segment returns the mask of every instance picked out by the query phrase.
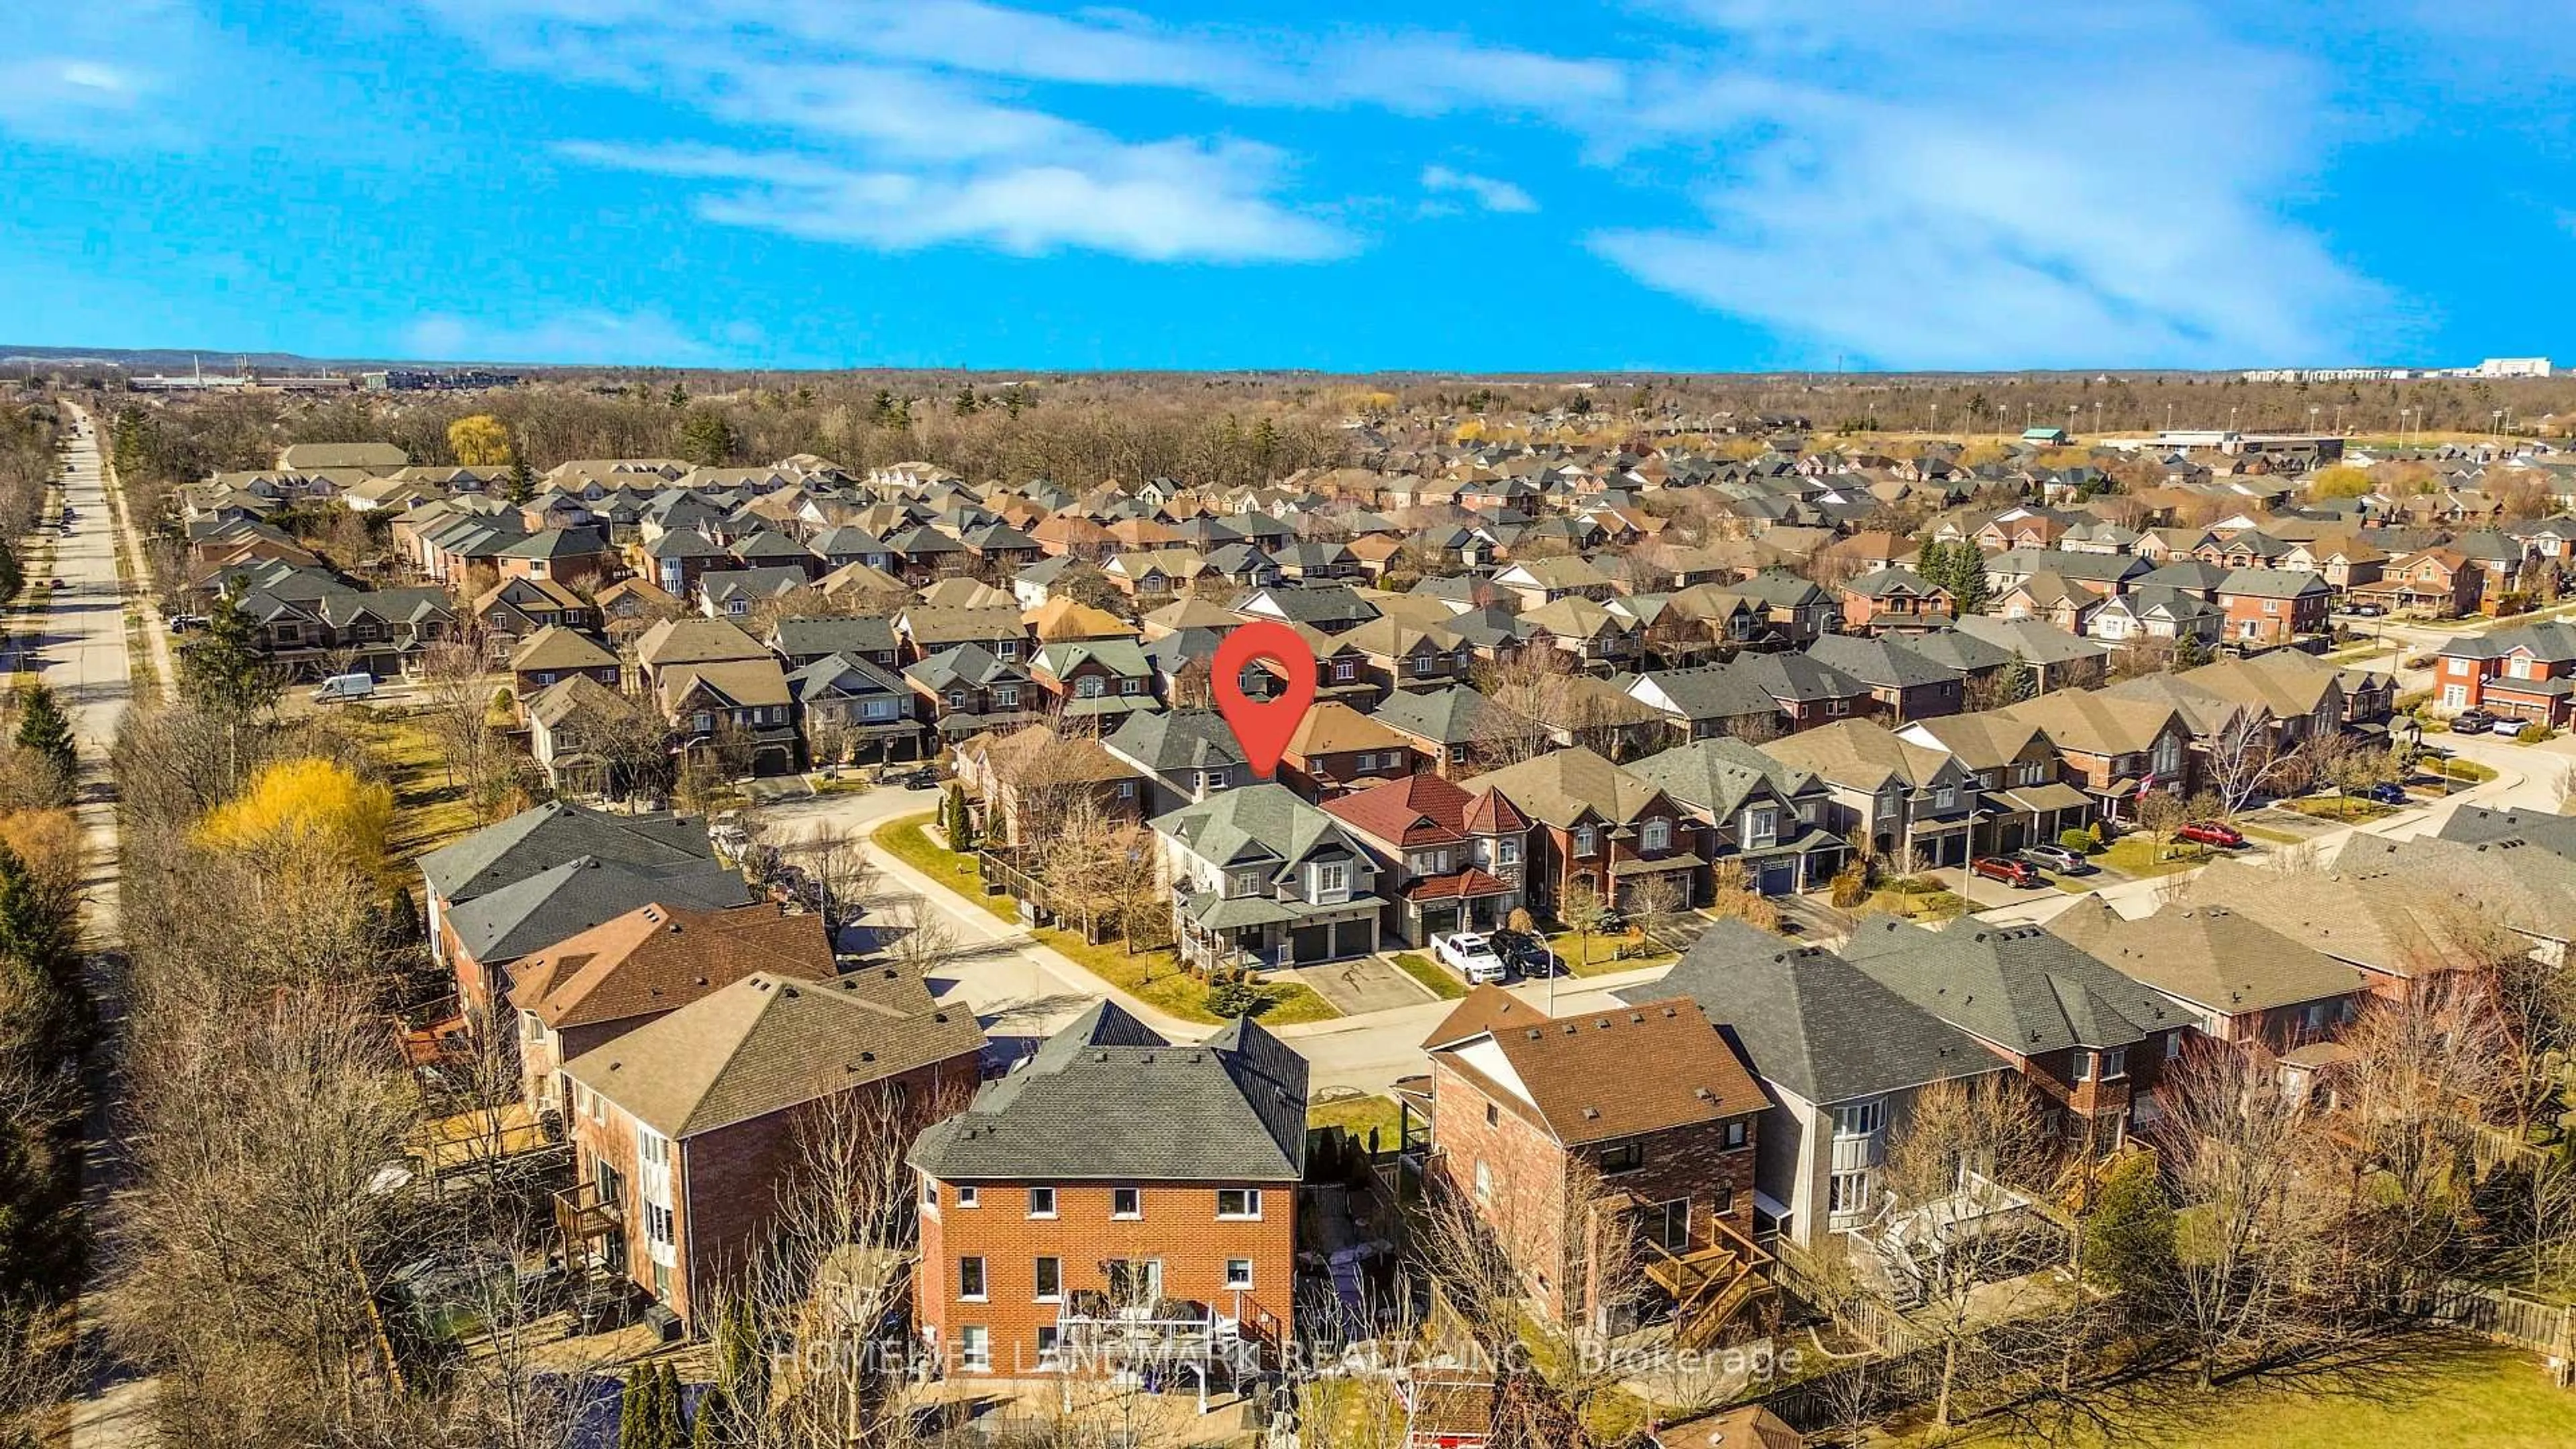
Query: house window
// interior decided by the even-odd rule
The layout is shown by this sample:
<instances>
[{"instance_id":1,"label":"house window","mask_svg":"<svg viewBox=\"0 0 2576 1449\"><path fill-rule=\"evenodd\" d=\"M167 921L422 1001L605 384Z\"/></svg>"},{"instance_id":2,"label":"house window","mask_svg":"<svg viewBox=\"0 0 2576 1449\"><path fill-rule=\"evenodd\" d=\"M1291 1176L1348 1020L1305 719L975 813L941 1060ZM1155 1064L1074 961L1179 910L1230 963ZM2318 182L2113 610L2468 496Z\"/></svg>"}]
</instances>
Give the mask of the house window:
<instances>
[{"instance_id":1,"label":"house window","mask_svg":"<svg viewBox=\"0 0 2576 1449\"><path fill-rule=\"evenodd\" d=\"M1103 682L1096 676L1084 676L1075 681L1075 697L1083 699L1091 699L1101 697L1103 693Z\"/></svg>"},{"instance_id":2,"label":"house window","mask_svg":"<svg viewBox=\"0 0 2576 1449\"><path fill-rule=\"evenodd\" d=\"M939 1193L938 1184L935 1179L925 1176L922 1182L921 1204L925 1209L936 1210L939 1205Z\"/></svg>"},{"instance_id":3,"label":"house window","mask_svg":"<svg viewBox=\"0 0 2576 1449\"><path fill-rule=\"evenodd\" d=\"M1484 1106L1484 1112L1485 1120L1488 1126L1499 1125L1499 1110L1497 1104L1489 1101Z\"/></svg>"},{"instance_id":4,"label":"house window","mask_svg":"<svg viewBox=\"0 0 2576 1449\"><path fill-rule=\"evenodd\" d=\"M985 1260L982 1256L967 1256L959 1258L959 1287L961 1301L981 1302L987 1299L987 1280Z\"/></svg>"},{"instance_id":5,"label":"house window","mask_svg":"<svg viewBox=\"0 0 2576 1449\"><path fill-rule=\"evenodd\" d=\"M1690 1199L1683 1198L1648 1205L1639 1210L1638 1221L1641 1238L1669 1251L1680 1252L1687 1249L1690 1239Z\"/></svg>"},{"instance_id":6,"label":"house window","mask_svg":"<svg viewBox=\"0 0 2576 1449\"><path fill-rule=\"evenodd\" d=\"M1640 846L1643 851L1650 854L1662 852L1671 846L1671 822L1665 819L1655 818L1644 822L1641 829Z\"/></svg>"},{"instance_id":7,"label":"house window","mask_svg":"<svg viewBox=\"0 0 2576 1449\"><path fill-rule=\"evenodd\" d=\"M1259 894L1263 888L1264 880L1261 871L1237 871L1232 877L1230 895L1238 897L1249 896Z\"/></svg>"},{"instance_id":8,"label":"house window","mask_svg":"<svg viewBox=\"0 0 2576 1449\"><path fill-rule=\"evenodd\" d=\"M1834 1108L1834 1135L1839 1138L1856 1138L1874 1136L1881 1130L1884 1122L1884 1103L1880 1098L1867 1101L1840 1105Z\"/></svg>"},{"instance_id":9,"label":"house window","mask_svg":"<svg viewBox=\"0 0 2576 1449\"><path fill-rule=\"evenodd\" d=\"M1124 696L1137 696L1144 693L1144 686L1142 680L1131 678L1120 679L1120 693Z\"/></svg>"},{"instance_id":10,"label":"house window","mask_svg":"<svg viewBox=\"0 0 2576 1449\"><path fill-rule=\"evenodd\" d=\"M1245 1188L1225 1188L1216 1191L1216 1212L1219 1220L1259 1220L1262 1215L1262 1196L1260 1190Z\"/></svg>"},{"instance_id":11,"label":"house window","mask_svg":"<svg viewBox=\"0 0 2576 1449\"><path fill-rule=\"evenodd\" d=\"M957 1205L961 1208L974 1208L979 1206L979 1188L972 1186L962 1186L957 1189Z\"/></svg>"},{"instance_id":12,"label":"house window","mask_svg":"<svg viewBox=\"0 0 2576 1449\"><path fill-rule=\"evenodd\" d=\"M1319 902L1338 900L1347 896L1349 889L1349 868L1344 862L1323 862L1314 866L1315 899Z\"/></svg>"},{"instance_id":13,"label":"house window","mask_svg":"<svg viewBox=\"0 0 2576 1449\"><path fill-rule=\"evenodd\" d=\"M1006 660L1015 659L1019 651L1020 640L1012 639L996 640L993 652L997 657Z\"/></svg>"},{"instance_id":14,"label":"house window","mask_svg":"<svg viewBox=\"0 0 2576 1449\"><path fill-rule=\"evenodd\" d=\"M1112 1189L1112 1219L1129 1220L1141 1218L1141 1189L1134 1187L1118 1187Z\"/></svg>"},{"instance_id":15,"label":"house window","mask_svg":"<svg viewBox=\"0 0 2576 1449\"><path fill-rule=\"evenodd\" d=\"M1059 1331L1055 1324L1037 1325L1035 1332L1035 1340L1038 1358L1038 1368L1051 1369L1058 1367Z\"/></svg>"},{"instance_id":16,"label":"house window","mask_svg":"<svg viewBox=\"0 0 2576 1449\"><path fill-rule=\"evenodd\" d=\"M981 1325L963 1325L959 1330L960 1365L970 1371L989 1371L991 1366L989 1330Z\"/></svg>"},{"instance_id":17,"label":"house window","mask_svg":"<svg viewBox=\"0 0 2576 1449\"><path fill-rule=\"evenodd\" d=\"M1867 1210L1871 1197L1871 1172L1866 1169L1832 1174L1829 1180L1829 1212L1837 1216L1857 1214Z\"/></svg>"},{"instance_id":18,"label":"house window","mask_svg":"<svg viewBox=\"0 0 2576 1449\"><path fill-rule=\"evenodd\" d=\"M994 696L996 707L1002 709L1017 709L1019 693L1017 685L1001 685L995 687Z\"/></svg>"},{"instance_id":19,"label":"house window","mask_svg":"<svg viewBox=\"0 0 2576 1449\"><path fill-rule=\"evenodd\" d=\"M1055 1302L1060 1300L1062 1295L1061 1259L1054 1256L1040 1256L1034 1260L1034 1300L1040 1302Z\"/></svg>"},{"instance_id":20,"label":"house window","mask_svg":"<svg viewBox=\"0 0 2576 1449\"><path fill-rule=\"evenodd\" d=\"M1203 793L1217 791L1226 788L1228 781L1228 772L1223 770L1198 772L1196 779L1198 790Z\"/></svg>"},{"instance_id":21,"label":"house window","mask_svg":"<svg viewBox=\"0 0 2576 1449\"><path fill-rule=\"evenodd\" d=\"M1643 1143L1629 1142L1603 1148L1599 1156L1599 1171L1606 1176L1620 1174L1637 1170L1645 1165L1646 1155Z\"/></svg>"},{"instance_id":22,"label":"house window","mask_svg":"<svg viewBox=\"0 0 2576 1449\"><path fill-rule=\"evenodd\" d=\"M693 714L693 728L700 733L705 733L711 731L713 724L712 713L702 711Z\"/></svg>"},{"instance_id":23,"label":"house window","mask_svg":"<svg viewBox=\"0 0 2576 1449\"><path fill-rule=\"evenodd\" d=\"M648 1202L643 1204L647 1240L654 1244L667 1246L674 1243L673 1212L671 1208Z\"/></svg>"},{"instance_id":24,"label":"house window","mask_svg":"<svg viewBox=\"0 0 2576 1449\"><path fill-rule=\"evenodd\" d=\"M1224 1285L1228 1290L1247 1291L1253 1287L1254 1277L1254 1261L1247 1258L1231 1258L1226 1261Z\"/></svg>"},{"instance_id":25,"label":"house window","mask_svg":"<svg viewBox=\"0 0 2576 1449\"><path fill-rule=\"evenodd\" d=\"M1742 1119L1727 1122L1724 1132L1724 1144L1729 1149L1737 1149L1746 1145L1748 1138L1748 1124Z\"/></svg>"},{"instance_id":26,"label":"house window","mask_svg":"<svg viewBox=\"0 0 2576 1449\"><path fill-rule=\"evenodd\" d=\"M1590 857L1598 851L1598 834L1595 827L1587 825L1576 829L1573 834L1574 854L1579 857Z\"/></svg>"},{"instance_id":27,"label":"house window","mask_svg":"<svg viewBox=\"0 0 2576 1449\"><path fill-rule=\"evenodd\" d=\"M1028 1199L1027 1216L1031 1218L1050 1219L1057 1215L1057 1203L1056 1190L1052 1185L1028 1188Z\"/></svg>"},{"instance_id":28,"label":"house window","mask_svg":"<svg viewBox=\"0 0 2576 1449\"><path fill-rule=\"evenodd\" d=\"M1334 677L1337 682L1347 682L1355 679L1356 665L1354 661L1340 660L1334 663Z\"/></svg>"},{"instance_id":29,"label":"house window","mask_svg":"<svg viewBox=\"0 0 2576 1449\"><path fill-rule=\"evenodd\" d=\"M1777 811L1770 808L1755 808L1744 811L1740 830L1743 848L1750 850L1768 848L1777 844L1778 835Z\"/></svg>"},{"instance_id":30,"label":"house window","mask_svg":"<svg viewBox=\"0 0 2576 1449\"><path fill-rule=\"evenodd\" d=\"M1935 809L1945 811L1956 807L1957 800L1957 790L1955 786L1942 786L1935 791Z\"/></svg>"},{"instance_id":31,"label":"house window","mask_svg":"<svg viewBox=\"0 0 2576 1449\"><path fill-rule=\"evenodd\" d=\"M1479 1201L1490 1202L1493 1194L1493 1180L1489 1165L1481 1158L1474 1163L1473 1174L1474 1190Z\"/></svg>"}]
</instances>

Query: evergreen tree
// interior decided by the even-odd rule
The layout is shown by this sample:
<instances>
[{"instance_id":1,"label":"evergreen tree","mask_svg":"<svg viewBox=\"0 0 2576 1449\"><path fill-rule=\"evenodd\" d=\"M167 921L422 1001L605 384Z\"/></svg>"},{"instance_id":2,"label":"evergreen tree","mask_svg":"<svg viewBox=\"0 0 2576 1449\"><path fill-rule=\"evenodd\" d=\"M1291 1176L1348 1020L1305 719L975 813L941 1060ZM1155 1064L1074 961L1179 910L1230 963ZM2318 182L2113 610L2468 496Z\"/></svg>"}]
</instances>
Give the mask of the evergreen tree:
<instances>
[{"instance_id":1,"label":"evergreen tree","mask_svg":"<svg viewBox=\"0 0 2576 1449\"><path fill-rule=\"evenodd\" d=\"M682 1420L681 1391L675 1369L667 1360L659 1366L652 1409L650 1449L687 1449Z\"/></svg>"},{"instance_id":2,"label":"evergreen tree","mask_svg":"<svg viewBox=\"0 0 2576 1449\"><path fill-rule=\"evenodd\" d=\"M14 545L8 539L0 538L0 599L13 597L24 587L25 581L24 567L17 555Z\"/></svg>"},{"instance_id":3,"label":"evergreen tree","mask_svg":"<svg viewBox=\"0 0 2576 1449\"><path fill-rule=\"evenodd\" d=\"M29 964L59 984L69 984L72 954L64 922L43 893L32 871L17 852L0 844L0 955Z\"/></svg>"},{"instance_id":4,"label":"evergreen tree","mask_svg":"<svg viewBox=\"0 0 2576 1449\"><path fill-rule=\"evenodd\" d=\"M2177 1216L2158 1178L2155 1157L2133 1152L2112 1165L2104 1179L2093 1211L2084 1223L2088 1260L2111 1286L2125 1294L2145 1297L2163 1283L2175 1260Z\"/></svg>"},{"instance_id":5,"label":"evergreen tree","mask_svg":"<svg viewBox=\"0 0 2576 1449\"><path fill-rule=\"evenodd\" d=\"M259 649L256 624L240 606L241 585L236 581L209 608L208 621L182 649L180 668L182 690L202 707L221 713L248 714L274 703L278 688Z\"/></svg>"},{"instance_id":6,"label":"evergreen tree","mask_svg":"<svg viewBox=\"0 0 2576 1449\"><path fill-rule=\"evenodd\" d=\"M2016 658L2002 669L1998 679L1998 695L2003 703L2018 703L2034 697L2036 690L2036 678L2028 664Z\"/></svg>"},{"instance_id":7,"label":"evergreen tree","mask_svg":"<svg viewBox=\"0 0 2576 1449\"><path fill-rule=\"evenodd\" d=\"M506 487L506 497L513 503L524 504L533 497L535 489L534 474L522 448L514 451Z\"/></svg>"},{"instance_id":8,"label":"evergreen tree","mask_svg":"<svg viewBox=\"0 0 2576 1449\"><path fill-rule=\"evenodd\" d=\"M621 1395L618 1420L618 1449L642 1449L643 1425L646 1416L644 1380L644 1369L629 1369Z\"/></svg>"},{"instance_id":9,"label":"evergreen tree","mask_svg":"<svg viewBox=\"0 0 2576 1449\"><path fill-rule=\"evenodd\" d=\"M953 412L959 416L970 416L977 410L977 399L971 384L961 386L952 404Z\"/></svg>"},{"instance_id":10,"label":"evergreen tree","mask_svg":"<svg viewBox=\"0 0 2576 1449\"><path fill-rule=\"evenodd\" d=\"M701 1394L694 1410L689 1441L690 1449L727 1449L738 1442L732 1421L733 1411L721 1386L711 1386Z\"/></svg>"},{"instance_id":11,"label":"evergreen tree","mask_svg":"<svg viewBox=\"0 0 2576 1449\"><path fill-rule=\"evenodd\" d=\"M1956 613L1961 616L1982 613L1991 600L1991 591L1987 583L1983 555L1973 542L1961 542L1952 548L1952 576L1948 586L1953 594Z\"/></svg>"},{"instance_id":12,"label":"evergreen tree","mask_svg":"<svg viewBox=\"0 0 2576 1449\"><path fill-rule=\"evenodd\" d=\"M44 759L68 786L77 772L77 759L72 728L51 689L39 681L30 683L21 693L19 722L15 737L16 744Z\"/></svg>"},{"instance_id":13,"label":"evergreen tree","mask_svg":"<svg viewBox=\"0 0 2576 1449\"><path fill-rule=\"evenodd\" d=\"M724 415L710 407L691 410L683 422L680 431L680 453L684 457L703 466L720 466L730 461L736 447L736 437Z\"/></svg>"},{"instance_id":14,"label":"evergreen tree","mask_svg":"<svg viewBox=\"0 0 2576 1449\"><path fill-rule=\"evenodd\" d=\"M689 394L683 381L675 380L670 389L667 398L668 405L675 410L686 407L689 401Z\"/></svg>"},{"instance_id":15,"label":"evergreen tree","mask_svg":"<svg viewBox=\"0 0 2576 1449\"><path fill-rule=\"evenodd\" d=\"M895 400L890 390L880 388L871 403L870 420L875 426L888 427L896 425L898 414Z\"/></svg>"}]
</instances>

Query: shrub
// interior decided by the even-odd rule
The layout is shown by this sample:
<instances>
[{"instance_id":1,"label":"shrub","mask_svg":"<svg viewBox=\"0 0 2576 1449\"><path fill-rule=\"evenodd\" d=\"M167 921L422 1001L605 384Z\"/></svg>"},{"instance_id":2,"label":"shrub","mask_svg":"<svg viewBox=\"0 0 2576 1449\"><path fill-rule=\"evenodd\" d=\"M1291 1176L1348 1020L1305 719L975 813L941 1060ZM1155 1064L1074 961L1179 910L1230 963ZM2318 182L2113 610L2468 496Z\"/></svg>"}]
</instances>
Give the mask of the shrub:
<instances>
[{"instance_id":1,"label":"shrub","mask_svg":"<svg viewBox=\"0 0 2576 1449\"><path fill-rule=\"evenodd\" d=\"M1868 869L1865 861L1853 860L1834 875L1831 881L1831 902L1836 908L1851 909L1861 905L1869 895Z\"/></svg>"},{"instance_id":2,"label":"shrub","mask_svg":"<svg viewBox=\"0 0 2576 1449\"><path fill-rule=\"evenodd\" d=\"M2535 722L2524 725L2515 735L2517 742L2524 744L2537 744L2552 738L2553 732L2544 724Z\"/></svg>"},{"instance_id":3,"label":"shrub","mask_svg":"<svg viewBox=\"0 0 2576 1449\"><path fill-rule=\"evenodd\" d=\"M2099 843L2097 830L2085 828L2069 828L2062 831L2058 841L2061 848L2079 853L2088 853L2098 848Z\"/></svg>"},{"instance_id":4,"label":"shrub","mask_svg":"<svg viewBox=\"0 0 2576 1449\"><path fill-rule=\"evenodd\" d=\"M1250 1014L1261 1004L1261 994L1239 974L1212 979L1207 990L1206 1007L1214 1015L1228 1020Z\"/></svg>"}]
</instances>

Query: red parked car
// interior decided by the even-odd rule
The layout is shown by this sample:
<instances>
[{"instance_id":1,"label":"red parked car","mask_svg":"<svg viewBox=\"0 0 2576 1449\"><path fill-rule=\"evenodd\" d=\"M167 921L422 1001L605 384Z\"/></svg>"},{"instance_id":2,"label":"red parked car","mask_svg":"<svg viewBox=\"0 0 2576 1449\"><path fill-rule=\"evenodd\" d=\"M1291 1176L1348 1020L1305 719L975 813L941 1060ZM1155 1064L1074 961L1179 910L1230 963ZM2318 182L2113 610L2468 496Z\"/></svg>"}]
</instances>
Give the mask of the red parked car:
<instances>
[{"instance_id":1,"label":"red parked car","mask_svg":"<svg viewBox=\"0 0 2576 1449\"><path fill-rule=\"evenodd\" d=\"M2246 845L2246 838L2235 828L2223 822L2213 821L2196 821L2181 827L2176 833L2179 839L2196 843L2232 849Z\"/></svg>"},{"instance_id":2,"label":"red parked car","mask_svg":"<svg viewBox=\"0 0 2576 1449\"><path fill-rule=\"evenodd\" d=\"M2027 862L2012 858L1999 856L1987 856L1974 859L1971 868L1975 875L2004 882L2020 888L2038 887L2044 883L2041 872Z\"/></svg>"}]
</instances>

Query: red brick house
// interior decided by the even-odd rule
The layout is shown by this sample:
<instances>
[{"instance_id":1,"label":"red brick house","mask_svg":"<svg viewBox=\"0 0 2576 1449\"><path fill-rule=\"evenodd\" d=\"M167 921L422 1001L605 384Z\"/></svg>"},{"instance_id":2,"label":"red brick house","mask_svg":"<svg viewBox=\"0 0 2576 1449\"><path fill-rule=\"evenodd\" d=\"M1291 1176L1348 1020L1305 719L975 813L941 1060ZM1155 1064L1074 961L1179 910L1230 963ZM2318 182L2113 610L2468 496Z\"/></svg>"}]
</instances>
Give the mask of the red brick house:
<instances>
[{"instance_id":1,"label":"red brick house","mask_svg":"<svg viewBox=\"0 0 2576 1449\"><path fill-rule=\"evenodd\" d=\"M1342 822L1379 863L1378 892L1388 897L1386 926L1395 938L1416 946L1428 945L1433 937L1458 930L1485 930L1503 925L1520 902L1531 824L1500 792L1475 795L1439 775L1425 773L1385 782L1323 803L1326 812Z\"/></svg>"},{"instance_id":2,"label":"red brick house","mask_svg":"<svg viewBox=\"0 0 2576 1449\"><path fill-rule=\"evenodd\" d=\"M2232 642L2270 645L2285 644L2298 636L2322 632L2326 627L2335 591L2316 573L2266 568L2235 568L2218 586L2215 601L2224 612L2223 637Z\"/></svg>"},{"instance_id":3,"label":"red brick house","mask_svg":"<svg viewBox=\"0 0 2576 1449\"><path fill-rule=\"evenodd\" d=\"M1413 772L1416 757L1409 737L1337 701L1317 702L1300 721L1281 756L1278 778L1309 800L1319 802L1360 787L1361 783L1407 776Z\"/></svg>"},{"instance_id":4,"label":"red brick house","mask_svg":"<svg viewBox=\"0 0 2576 1449\"><path fill-rule=\"evenodd\" d=\"M1307 1063L1256 1024L1240 1019L1200 1045L1175 1045L1105 1000L1053 1036L1011 1074L982 1087L967 1110L926 1130L910 1152L920 1200L920 1266L913 1281L915 1314L924 1345L949 1376L1025 1377L1069 1370L1116 1372L1147 1352L1169 1372L1239 1378L1276 1363L1292 1339L1297 1208L1306 1141Z\"/></svg>"},{"instance_id":5,"label":"red brick house","mask_svg":"<svg viewBox=\"0 0 2576 1449\"><path fill-rule=\"evenodd\" d=\"M1948 589L1925 580L1911 569L1891 566L1847 581L1837 587L1845 628L1855 632L1872 632L1883 629L1923 629L1942 626L1956 617L1955 599Z\"/></svg>"},{"instance_id":6,"label":"red brick house","mask_svg":"<svg viewBox=\"0 0 2576 1449\"><path fill-rule=\"evenodd\" d=\"M766 1236L781 1183L797 1161L801 1119L835 1120L884 1139L890 1153L967 1097L980 1077L984 1036L971 1011L938 1006L920 976L886 966L819 981L755 973L565 1063L559 1074L577 1185L556 1196L556 1217L569 1260L578 1268L629 1279L691 1325L719 1287L741 1273Z\"/></svg>"},{"instance_id":7,"label":"red brick house","mask_svg":"<svg viewBox=\"0 0 2576 1449\"><path fill-rule=\"evenodd\" d=\"M834 975L834 956L819 915L784 913L772 904L725 910L697 910L656 902L576 934L515 963L508 1001L518 1011L523 1094L530 1111L563 1110L557 1069L567 1061L755 972L816 981Z\"/></svg>"},{"instance_id":8,"label":"red brick house","mask_svg":"<svg viewBox=\"0 0 2576 1449\"><path fill-rule=\"evenodd\" d=\"M1424 1043L1431 1062L1431 1184L1469 1204L1520 1270L1536 1308L1557 1322L1620 1332L1660 1306L1678 1310L1676 1331L1703 1344L1771 1299L1766 1255L1752 1244L1757 1123L1770 1104L1750 1072L1694 1002L1683 996L1555 1019L1495 986L1475 988ZM1633 1302L1621 1285L1639 1272L1659 1291Z\"/></svg>"},{"instance_id":9,"label":"red brick house","mask_svg":"<svg viewBox=\"0 0 2576 1449\"><path fill-rule=\"evenodd\" d=\"M2576 625L2546 621L2516 628L2457 638L2444 646L2438 658L2436 674L2437 702L2448 710L2478 708L2494 714L2561 727L2576 715Z\"/></svg>"}]
</instances>

